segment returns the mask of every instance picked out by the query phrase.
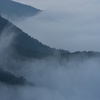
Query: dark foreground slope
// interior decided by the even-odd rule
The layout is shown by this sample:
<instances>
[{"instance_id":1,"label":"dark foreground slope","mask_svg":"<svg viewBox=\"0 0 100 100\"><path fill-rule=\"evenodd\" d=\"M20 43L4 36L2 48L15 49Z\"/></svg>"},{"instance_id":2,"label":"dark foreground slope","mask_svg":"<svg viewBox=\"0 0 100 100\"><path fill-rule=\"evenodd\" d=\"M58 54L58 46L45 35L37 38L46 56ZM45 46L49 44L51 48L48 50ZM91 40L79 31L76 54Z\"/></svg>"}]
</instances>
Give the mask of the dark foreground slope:
<instances>
[{"instance_id":1,"label":"dark foreground slope","mask_svg":"<svg viewBox=\"0 0 100 100\"><path fill-rule=\"evenodd\" d=\"M19 59L22 60L22 58L26 59L26 58L28 59L33 58L37 58L39 59L45 57L50 56L54 54L54 50L51 48L47 46L42 44L42 43L37 40L32 38L27 34L25 33L14 25L7 20L0 16L0 40L1 42L1 38L3 34L7 34L4 36L9 36L14 34L15 35L13 40L11 44L11 50L13 50L12 53L13 51L12 55L11 55L7 58L5 59L9 62L6 64L5 63L6 67L8 67L6 66L11 67L9 66L14 67L14 64L11 64L10 59L15 59L15 60ZM2 59L5 60L2 58L6 58L3 56L7 56L5 54L1 54L1 50L0 53L0 61L1 59L0 64L0 83L4 83L10 85L23 85L27 84L29 85L33 85L22 77L18 77L14 75L7 71L3 70L2 69L1 65ZM10 53L8 52L7 51L7 49L5 52ZM6 42L10 42L8 41L3 41Z\"/></svg>"},{"instance_id":2,"label":"dark foreground slope","mask_svg":"<svg viewBox=\"0 0 100 100\"><path fill-rule=\"evenodd\" d=\"M5 16L6 17L11 18L9 19L14 18L14 19L17 18L30 16L33 16L39 13L41 10L35 8L27 5L22 4L9 0L0 0L0 14Z\"/></svg>"},{"instance_id":3,"label":"dark foreground slope","mask_svg":"<svg viewBox=\"0 0 100 100\"><path fill-rule=\"evenodd\" d=\"M7 20L3 18L0 16L0 33L1 33L5 30L6 30L7 27L11 26L8 33L6 33L10 35L9 33L11 32L12 34L12 32L16 33L16 35L13 41L12 46L13 50L16 52L15 55L19 55L21 57L31 58L29 57L34 58L40 58L50 56L54 54L54 49L53 49L48 46L44 45L36 39L35 39L31 37L27 34L25 33L14 25Z\"/></svg>"}]
</instances>

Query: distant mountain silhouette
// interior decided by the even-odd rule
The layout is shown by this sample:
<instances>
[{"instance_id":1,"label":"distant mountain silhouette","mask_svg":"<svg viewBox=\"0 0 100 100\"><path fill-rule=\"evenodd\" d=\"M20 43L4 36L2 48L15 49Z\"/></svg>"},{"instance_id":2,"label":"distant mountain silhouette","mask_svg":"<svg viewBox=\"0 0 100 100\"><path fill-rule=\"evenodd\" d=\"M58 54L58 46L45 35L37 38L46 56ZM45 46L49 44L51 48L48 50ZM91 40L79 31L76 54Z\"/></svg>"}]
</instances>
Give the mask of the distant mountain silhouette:
<instances>
[{"instance_id":1,"label":"distant mountain silhouette","mask_svg":"<svg viewBox=\"0 0 100 100\"><path fill-rule=\"evenodd\" d=\"M0 0L0 14L5 16L6 17L7 17L11 19L11 18L16 19L17 18L24 17L33 16L39 13L41 10L35 8L24 4L19 3L9 0Z\"/></svg>"}]
</instances>

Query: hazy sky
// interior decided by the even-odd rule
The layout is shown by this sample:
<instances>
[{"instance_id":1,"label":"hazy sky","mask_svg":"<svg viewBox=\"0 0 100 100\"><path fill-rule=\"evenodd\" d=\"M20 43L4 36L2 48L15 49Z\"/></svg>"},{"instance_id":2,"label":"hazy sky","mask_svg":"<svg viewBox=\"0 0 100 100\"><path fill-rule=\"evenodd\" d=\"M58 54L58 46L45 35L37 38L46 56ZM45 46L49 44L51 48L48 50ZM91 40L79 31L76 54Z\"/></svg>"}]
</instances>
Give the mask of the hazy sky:
<instances>
[{"instance_id":1,"label":"hazy sky","mask_svg":"<svg viewBox=\"0 0 100 100\"><path fill-rule=\"evenodd\" d=\"M52 9L53 7L53 11L55 9L60 9L63 10L61 9L65 10L64 9L69 11L72 10L77 10L75 9L80 10L91 10L96 9L94 8L100 4L97 3L100 3L98 0L13 0L15 1L23 3L28 4L35 7L42 9L45 9L43 10L48 9ZM78 9L79 8L81 9Z\"/></svg>"},{"instance_id":2,"label":"hazy sky","mask_svg":"<svg viewBox=\"0 0 100 100\"><path fill-rule=\"evenodd\" d=\"M45 9L50 9L48 8L52 9L50 8L60 6L62 5L65 5L71 1L69 0L13 0L19 2L20 2L31 5L33 6L44 10ZM74 1L75 3L75 0Z\"/></svg>"},{"instance_id":3,"label":"hazy sky","mask_svg":"<svg viewBox=\"0 0 100 100\"><path fill-rule=\"evenodd\" d=\"M87 50L100 51L100 46L99 48L100 40L100 9L100 1L96 0L15 0L22 2L26 4L29 4L37 8L43 9L45 11L39 15L35 17L29 18L23 21L15 23L17 25L26 32L28 33L39 40L43 43L48 45L52 47L64 49L71 51L77 51L81 50L82 51Z\"/></svg>"}]
</instances>

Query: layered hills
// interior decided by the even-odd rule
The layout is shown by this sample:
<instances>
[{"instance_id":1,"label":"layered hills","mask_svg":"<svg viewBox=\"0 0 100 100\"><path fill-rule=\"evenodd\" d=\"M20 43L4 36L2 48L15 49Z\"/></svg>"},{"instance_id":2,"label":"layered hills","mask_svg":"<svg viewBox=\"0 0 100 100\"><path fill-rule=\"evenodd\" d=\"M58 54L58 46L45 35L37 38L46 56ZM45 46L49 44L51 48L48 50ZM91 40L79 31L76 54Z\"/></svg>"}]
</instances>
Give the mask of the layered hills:
<instances>
[{"instance_id":1,"label":"layered hills","mask_svg":"<svg viewBox=\"0 0 100 100\"><path fill-rule=\"evenodd\" d=\"M98 58L100 57L100 53L99 52L89 51L88 52L86 51L81 52L79 51L71 53L71 52L64 50L60 50L53 48L50 47L43 44L36 39L35 39L27 34L6 19L1 16L0 17L0 38L1 36L4 32L6 29L6 35L4 36L8 35L12 35L13 32L15 35L13 40L11 44L12 55L10 57L14 59L21 60L21 61L26 59L43 59L48 57L52 57L56 59L60 58L59 59L60 62L62 59L66 59L66 61L72 60L74 60L72 59L81 61L91 58L99 57ZM14 75L6 71L0 69L0 82L7 83L5 84L9 84L13 85L11 84L17 85L22 84L20 85L24 84L25 80L23 77L17 77ZM2 56L0 54L0 56L2 60ZM2 55L4 56L3 53Z\"/></svg>"}]
</instances>

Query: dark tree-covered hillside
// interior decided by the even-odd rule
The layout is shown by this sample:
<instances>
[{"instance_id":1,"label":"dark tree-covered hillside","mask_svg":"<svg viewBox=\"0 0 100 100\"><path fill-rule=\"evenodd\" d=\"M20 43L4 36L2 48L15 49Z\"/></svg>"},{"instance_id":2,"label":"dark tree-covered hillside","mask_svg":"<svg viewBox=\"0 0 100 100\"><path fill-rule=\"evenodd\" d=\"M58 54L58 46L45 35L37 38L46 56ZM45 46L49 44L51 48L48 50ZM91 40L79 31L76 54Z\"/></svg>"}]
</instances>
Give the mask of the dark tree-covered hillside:
<instances>
[{"instance_id":1,"label":"dark tree-covered hillside","mask_svg":"<svg viewBox=\"0 0 100 100\"><path fill-rule=\"evenodd\" d=\"M76 58L79 59L84 59L94 57L100 57L100 53L99 52L95 52L91 51L87 52L88 51L80 52L81 51L70 53L69 51L63 50L59 50L52 48L50 48L50 47L43 44L36 39L33 38L26 33L22 31L22 30L18 28L7 20L0 16L0 34L3 30L4 29L9 26L12 26L10 30L11 30L12 33L12 30L15 34L16 32L16 35L13 41L12 46L15 53L14 52L14 56L16 56L20 58L22 57L23 58L38 58L38 59L51 56L56 57L61 57L61 59L64 58L68 59L68 60ZM10 35L10 31L6 34L9 34Z\"/></svg>"},{"instance_id":2,"label":"dark tree-covered hillside","mask_svg":"<svg viewBox=\"0 0 100 100\"><path fill-rule=\"evenodd\" d=\"M11 85L24 85L26 80L22 77L17 77L10 73L1 69L0 70L0 81L1 83L5 83Z\"/></svg>"},{"instance_id":3,"label":"dark tree-covered hillside","mask_svg":"<svg viewBox=\"0 0 100 100\"><path fill-rule=\"evenodd\" d=\"M54 49L53 49L48 46L44 45L36 39L35 39L31 37L27 34L25 33L14 25L7 20L3 18L0 16L0 32L4 31L2 30L9 26L11 26L11 32L14 31L12 32L16 33L16 35L13 41L12 46L16 53L15 55L18 55L24 57L29 57L27 58L31 57L40 58L50 56L54 54ZM9 34L10 36L10 31L6 34Z\"/></svg>"}]
</instances>

